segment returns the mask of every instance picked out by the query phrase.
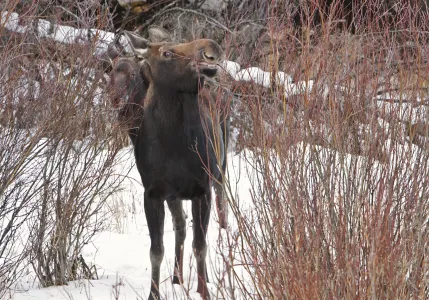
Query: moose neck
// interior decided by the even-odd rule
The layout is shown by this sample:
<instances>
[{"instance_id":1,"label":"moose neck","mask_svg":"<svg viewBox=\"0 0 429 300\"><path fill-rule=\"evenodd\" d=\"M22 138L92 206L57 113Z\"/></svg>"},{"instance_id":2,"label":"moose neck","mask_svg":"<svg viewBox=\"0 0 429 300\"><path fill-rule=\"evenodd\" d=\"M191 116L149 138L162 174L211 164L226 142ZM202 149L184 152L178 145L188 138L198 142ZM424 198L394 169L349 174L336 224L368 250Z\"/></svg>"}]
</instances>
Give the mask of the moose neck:
<instances>
[{"instance_id":1,"label":"moose neck","mask_svg":"<svg viewBox=\"0 0 429 300\"><path fill-rule=\"evenodd\" d=\"M157 101L156 105L164 115L167 119L174 120L182 120L188 123L200 122L200 112L198 100L198 90L194 92L186 92L180 91L162 86L153 85L150 92L148 92L152 94L154 100Z\"/></svg>"}]
</instances>

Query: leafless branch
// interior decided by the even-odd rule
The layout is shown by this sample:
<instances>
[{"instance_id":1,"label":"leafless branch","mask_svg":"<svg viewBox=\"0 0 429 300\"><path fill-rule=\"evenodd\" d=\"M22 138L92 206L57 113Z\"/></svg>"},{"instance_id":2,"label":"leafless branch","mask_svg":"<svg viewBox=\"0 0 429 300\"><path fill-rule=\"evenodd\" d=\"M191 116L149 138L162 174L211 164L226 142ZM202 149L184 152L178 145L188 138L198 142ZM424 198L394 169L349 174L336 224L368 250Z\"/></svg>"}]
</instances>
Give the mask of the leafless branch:
<instances>
[{"instance_id":1,"label":"leafless branch","mask_svg":"<svg viewBox=\"0 0 429 300\"><path fill-rule=\"evenodd\" d=\"M201 17L207 20L207 22L218 27L227 32L231 33L233 32L213 18L202 13L194 10L181 8L177 7L171 8L168 4L165 8L157 13L151 18L137 29L136 32L138 32L150 25L159 17L168 13L177 12L187 13L196 15ZM172 5L171 6L176 3L174 2L170 4Z\"/></svg>"}]
</instances>

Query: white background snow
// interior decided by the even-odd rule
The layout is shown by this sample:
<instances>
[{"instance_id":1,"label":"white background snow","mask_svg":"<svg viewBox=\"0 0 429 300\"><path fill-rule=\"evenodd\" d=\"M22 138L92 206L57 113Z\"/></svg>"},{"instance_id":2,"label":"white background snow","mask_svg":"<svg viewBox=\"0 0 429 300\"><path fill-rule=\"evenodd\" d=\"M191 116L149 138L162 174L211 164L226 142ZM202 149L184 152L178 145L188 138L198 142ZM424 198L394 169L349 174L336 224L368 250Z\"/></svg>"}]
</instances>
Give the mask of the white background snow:
<instances>
[{"instance_id":1,"label":"white background snow","mask_svg":"<svg viewBox=\"0 0 429 300\"><path fill-rule=\"evenodd\" d=\"M150 262L149 257L150 241L143 206L143 189L137 169L134 164L133 150L129 147L122 150L124 157L123 164L118 167L123 170L129 168L129 163L133 165L129 176L122 184L124 190L111 197L108 205L116 211L109 221L107 230L97 235L93 242L84 248L83 257L88 264L96 266L99 280L82 280L71 282L66 286L41 288L31 274L19 283L9 296L14 300L35 299L72 299L77 300L90 299L94 300L117 299L147 299L150 285ZM165 254L161 269L161 295L166 299L180 299L184 298L199 299L200 297L196 290L197 283L195 261L192 252L192 219L190 201L185 201L184 206L187 216L187 238L185 244L184 267L184 287L172 284L171 278L173 273L174 249L174 232L170 214L166 205L165 233L164 238ZM225 236L226 232L218 226L218 218L213 201L208 237L209 250L207 260L210 283L209 288L214 299L220 298L215 276L225 272L225 267L220 251L226 247ZM241 199L249 199L249 192L250 182L244 165L239 155L229 153L229 179L234 193ZM234 222L234 217L230 212L229 217L229 234L233 235L237 228ZM242 268L236 266L236 272L243 272ZM249 275L242 274L243 278Z\"/></svg>"}]
</instances>

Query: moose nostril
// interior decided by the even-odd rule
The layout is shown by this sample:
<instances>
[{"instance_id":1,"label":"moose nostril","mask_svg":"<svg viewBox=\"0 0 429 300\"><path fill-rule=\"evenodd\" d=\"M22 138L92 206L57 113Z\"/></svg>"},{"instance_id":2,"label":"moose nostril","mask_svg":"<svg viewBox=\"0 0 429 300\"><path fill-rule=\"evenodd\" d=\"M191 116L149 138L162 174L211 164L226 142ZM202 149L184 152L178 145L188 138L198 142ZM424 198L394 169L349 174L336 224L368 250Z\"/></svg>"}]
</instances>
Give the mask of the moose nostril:
<instances>
[{"instance_id":1,"label":"moose nostril","mask_svg":"<svg viewBox=\"0 0 429 300\"><path fill-rule=\"evenodd\" d=\"M211 62L211 63L216 61L217 59L216 55L213 53L208 52L204 51L202 53L203 57L206 62Z\"/></svg>"}]
</instances>

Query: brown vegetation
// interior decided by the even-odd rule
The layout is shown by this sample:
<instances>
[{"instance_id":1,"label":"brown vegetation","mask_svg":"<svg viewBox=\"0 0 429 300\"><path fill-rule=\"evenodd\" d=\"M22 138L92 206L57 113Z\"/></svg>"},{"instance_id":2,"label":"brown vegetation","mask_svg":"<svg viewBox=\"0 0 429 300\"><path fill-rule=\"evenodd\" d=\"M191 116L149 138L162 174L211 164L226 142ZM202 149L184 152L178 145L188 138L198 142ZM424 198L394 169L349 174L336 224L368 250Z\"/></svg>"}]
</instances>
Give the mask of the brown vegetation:
<instances>
[{"instance_id":1,"label":"brown vegetation","mask_svg":"<svg viewBox=\"0 0 429 300\"><path fill-rule=\"evenodd\" d=\"M214 275L219 297L257 299L426 299L429 295L429 224L428 73L428 31L429 17L424 1L366 1L365 9L355 6L341 7L343 1L275 1L234 1L221 13L208 12L177 2L154 6L122 27L146 33L148 25L157 24L169 30L176 42L204 37L214 38L225 48L227 59L239 61L242 67L256 66L273 73L281 70L291 75L295 82L312 80L313 87L293 96L275 80L268 89L249 82L234 82L225 75L220 81L221 87L235 94L236 98L231 108L234 128L238 134L235 149L248 162L247 174L251 179L249 199L237 198L234 186L229 186L229 203L239 228L222 233L227 247L218 253L227 267L227 272ZM0 27L2 33L0 143L0 220L9 220L0 229L0 257L7 258L0 267L0 276L8 286L19 274L20 260L34 256L34 267L43 285L58 284L79 277L75 268L81 243L90 239L85 230L101 228L86 217L98 212L110 191L104 185L110 177L118 151L115 137L122 136L113 120L102 74L88 70L103 70L104 65L92 57L91 47L69 47L53 56L56 45L47 46L46 41L33 41L39 54L28 54L19 41L29 41L34 37L19 37ZM81 15L73 1L74 11L65 5L49 15L59 23L109 29L112 16L92 7L93 14L77 22L72 13ZM15 215L26 215L30 221L31 237L19 253L15 251L23 224ZM89 155L90 175L66 172L81 163L84 155ZM42 15L40 9L29 5L18 9L30 19ZM80 238L76 243L60 233L64 230L76 233ZM106 152L104 164L97 164L94 155ZM102 105L95 106L92 101L100 92ZM18 1L11 1L5 9L13 10ZM250 212L242 208L243 201L253 208ZM252 277L243 277L239 267ZM93 198L102 191L103 199ZM40 216L45 222L33 223ZM77 182L73 176L86 179Z\"/></svg>"}]
</instances>

